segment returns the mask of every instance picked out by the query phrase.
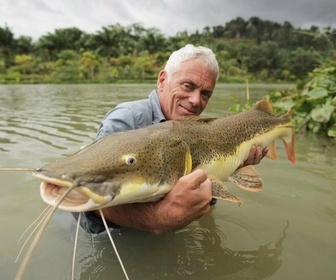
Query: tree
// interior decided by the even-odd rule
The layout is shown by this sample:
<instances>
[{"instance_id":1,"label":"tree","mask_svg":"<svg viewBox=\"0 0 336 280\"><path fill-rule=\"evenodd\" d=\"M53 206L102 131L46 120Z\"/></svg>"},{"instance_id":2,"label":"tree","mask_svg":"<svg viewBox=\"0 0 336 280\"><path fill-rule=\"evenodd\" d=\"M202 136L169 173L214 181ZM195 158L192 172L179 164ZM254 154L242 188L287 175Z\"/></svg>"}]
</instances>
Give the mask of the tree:
<instances>
[{"instance_id":1,"label":"tree","mask_svg":"<svg viewBox=\"0 0 336 280\"><path fill-rule=\"evenodd\" d=\"M57 53L58 53L64 50L74 50L78 52L81 48L81 37L85 34L77 28L66 28L64 29L56 29L54 33L49 33L43 36L39 39L37 44L39 48L47 50L48 54L48 59L53 60L57 58Z\"/></svg>"},{"instance_id":2,"label":"tree","mask_svg":"<svg viewBox=\"0 0 336 280\"><path fill-rule=\"evenodd\" d=\"M7 25L4 28L0 27L0 51L2 55L4 58L4 62L5 68L9 68L10 67L12 63L11 58L11 53L14 46L15 41L14 40L14 36L12 32Z\"/></svg>"},{"instance_id":3,"label":"tree","mask_svg":"<svg viewBox=\"0 0 336 280\"><path fill-rule=\"evenodd\" d=\"M98 72L101 61L98 55L92 52L88 51L87 51L83 53L81 57L81 75L83 75L83 77L93 80L95 79Z\"/></svg>"},{"instance_id":4,"label":"tree","mask_svg":"<svg viewBox=\"0 0 336 280\"><path fill-rule=\"evenodd\" d=\"M166 40L164 36L159 30L155 28L151 28L151 29L146 30L144 36L140 37L139 44L141 51L145 51L151 54L165 50L165 46Z\"/></svg>"},{"instance_id":5,"label":"tree","mask_svg":"<svg viewBox=\"0 0 336 280\"><path fill-rule=\"evenodd\" d=\"M232 20L225 25L225 36L229 38L236 38L236 39L247 36L246 35L246 28L247 24L243 18L239 17L235 18L237 19Z\"/></svg>"},{"instance_id":6,"label":"tree","mask_svg":"<svg viewBox=\"0 0 336 280\"><path fill-rule=\"evenodd\" d=\"M303 48L299 48L291 52L291 54L289 64L289 68L290 72L294 74L297 78L303 78L311 71L320 64L320 57L318 53L314 51L310 50L304 50Z\"/></svg>"},{"instance_id":7,"label":"tree","mask_svg":"<svg viewBox=\"0 0 336 280\"><path fill-rule=\"evenodd\" d=\"M107 57L107 62L113 57L117 57L122 54L125 54L124 45L126 34L124 27L119 24L115 25L112 25L105 27L95 35L94 36L93 40L95 48L99 55Z\"/></svg>"},{"instance_id":8,"label":"tree","mask_svg":"<svg viewBox=\"0 0 336 280\"><path fill-rule=\"evenodd\" d=\"M278 44L274 42L270 41L268 42L264 42L259 45L255 45L250 49L248 57L248 70L254 74L259 73L267 70L269 74L278 68L279 64L278 52L279 52Z\"/></svg>"},{"instance_id":9,"label":"tree","mask_svg":"<svg viewBox=\"0 0 336 280\"><path fill-rule=\"evenodd\" d=\"M17 68L21 73L26 74L33 69L31 64L33 60L32 56L24 54L21 55L16 55L15 58L15 63L17 66Z\"/></svg>"},{"instance_id":10,"label":"tree","mask_svg":"<svg viewBox=\"0 0 336 280\"><path fill-rule=\"evenodd\" d=\"M16 41L15 46L15 50L16 54L24 54L28 55L33 53L35 48L31 37L27 36L20 36Z\"/></svg>"}]
</instances>

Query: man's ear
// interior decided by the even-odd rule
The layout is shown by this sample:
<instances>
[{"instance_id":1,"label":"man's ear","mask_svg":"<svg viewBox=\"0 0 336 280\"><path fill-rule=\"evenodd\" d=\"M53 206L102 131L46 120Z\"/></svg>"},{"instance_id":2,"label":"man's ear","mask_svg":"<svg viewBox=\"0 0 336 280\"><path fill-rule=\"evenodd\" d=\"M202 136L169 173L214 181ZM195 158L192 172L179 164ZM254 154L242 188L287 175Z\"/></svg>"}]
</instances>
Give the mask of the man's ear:
<instances>
[{"instance_id":1,"label":"man's ear","mask_svg":"<svg viewBox=\"0 0 336 280\"><path fill-rule=\"evenodd\" d=\"M157 81L157 87L159 91L162 91L164 86L167 81L167 74L165 70L161 70L159 73Z\"/></svg>"}]
</instances>

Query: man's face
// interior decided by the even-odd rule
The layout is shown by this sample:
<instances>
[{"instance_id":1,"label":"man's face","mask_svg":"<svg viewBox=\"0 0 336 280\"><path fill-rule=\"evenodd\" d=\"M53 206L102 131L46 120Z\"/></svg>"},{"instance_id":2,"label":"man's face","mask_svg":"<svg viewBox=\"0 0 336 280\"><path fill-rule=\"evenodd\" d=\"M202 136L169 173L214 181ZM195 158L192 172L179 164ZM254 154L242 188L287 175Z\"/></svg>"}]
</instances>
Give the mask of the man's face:
<instances>
[{"instance_id":1,"label":"man's face","mask_svg":"<svg viewBox=\"0 0 336 280\"><path fill-rule=\"evenodd\" d=\"M196 59L192 61L187 61L182 63L179 71L172 75L168 82L168 77L166 71L161 71L158 78L158 93L161 106L163 113L168 120L173 120L192 115L200 115L205 108L213 92L216 81L216 75L212 72L204 68Z\"/></svg>"}]
</instances>

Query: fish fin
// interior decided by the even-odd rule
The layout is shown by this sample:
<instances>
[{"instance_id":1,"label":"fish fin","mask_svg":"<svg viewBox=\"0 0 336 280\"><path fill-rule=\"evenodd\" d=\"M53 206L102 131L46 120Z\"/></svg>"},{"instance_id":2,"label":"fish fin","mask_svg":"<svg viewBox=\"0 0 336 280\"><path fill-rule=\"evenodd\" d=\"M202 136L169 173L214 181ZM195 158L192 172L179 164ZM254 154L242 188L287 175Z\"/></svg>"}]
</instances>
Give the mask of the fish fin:
<instances>
[{"instance_id":1,"label":"fish fin","mask_svg":"<svg viewBox=\"0 0 336 280\"><path fill-rule=\"evenodd\" d=\"M219 119L216 117L201 117L197 119L197 122L202 123L207 123L214 122L212 121Z\"/></svg>"},{"instance_id":2,"label":"fish fin","mask_svg":"<svg viewBox=\"0 0 336 280\"><path fill-rule=\"evenodd\" d=\"M295 150L294 130L294 129L293 125L288 127L292 128L292 133L290 134L285 135L284 137L280 137L283 142L284 143L288 159L294 164L296 163ZM290 108L283 117L285 118L289 118L291 119L293 112L294 111Z\"/></svg>"},{"instance_id":3,"label":"fish fin","mask_svg":"<svg viewBox=\"0 0 336 280\"><path fill-rule=\"evenodd\" d=\"M192 116L188 116L181 119L174 121L176 123L187 123L191 121L198 123L204 124L213 122L213 121L218 119L218 117L206 117Z\"/></svg>"},{"instance_id":4,"label":"fish fin","mask_svg":"<svg viewBox=\"0 0 336 280\"><path fill-rule=\"evenodd\" d=\"M253 166L249 165L238 169L232 174L230 176L228 180L240 188L246 191L253 192L257 192L262 190L263 186L263 182L259 174L255 169Z\"/></svg>"},{"instance_id":5,"label":"fish fin","mask_svg":"<svg viewBox=\"0 0 336 280\"><path fill-rule=\"evenodd\" d=\"M287 113L283 116L286 117L290 117L291 119L293 111L291 108L286 112Z\"/></svg>"},{"instance_id":6,"label":"fish fin","mask_svg":"<svg viewBox=\"0 0 336 280\"><path fill-rule=\"evenodd\" d=\"M270 100L264 99L259 101L254 105L254 109L267 113L269 115L273 115L273 109L269 101Z\"/></svg>"},{"instance_id":7,"label":"fish fin","mask_svg":"<svg viewBox=\"0 0 336 280\"><path fill-rule=\"evenodd\" d=\"M187 147L186 155L185 160L185 170L184 175L190 174L192 169L192 157L190 149L188 145L186 144L185 144Z\"/></svg>"},{"instance_id":8,"label":"fish fin","mask_svg":"<svg viewBox=\"0 0 336 280\"><path fill-rule=\"evenodd\" d=\"M238 198L230 194L228 189L223 183L223 182L216 178L210 178L210 179L212 183L212 194L213 198L219 199L231 202L237 203L239 207L242 203L242 201Z\"/></svg>"},{"instance_id":9,"label":"fish fin","mask_svg":"<svg viewBox=\"0 0 336 280\"><path fill-rule=\"evenodd\" d=\"M293 134L292 132L291 139L289 141L285 139L282 139L283 142L285 146L285 148L287 155L288 159L294 164L296 163L295 148L294 132Z\"/></svg>"},{"instance_id":10,"label":"fish fin","mask_svg":"<svg viewBox=\"0 0 336 280\"><path fill-rule=\"evenodd\" d=\"M275 144L275 141L273 141L269 144L268 149L268 151L266 156L269 158L273 160L276 160L278 157Z\"/></svg>"}]
</instances>

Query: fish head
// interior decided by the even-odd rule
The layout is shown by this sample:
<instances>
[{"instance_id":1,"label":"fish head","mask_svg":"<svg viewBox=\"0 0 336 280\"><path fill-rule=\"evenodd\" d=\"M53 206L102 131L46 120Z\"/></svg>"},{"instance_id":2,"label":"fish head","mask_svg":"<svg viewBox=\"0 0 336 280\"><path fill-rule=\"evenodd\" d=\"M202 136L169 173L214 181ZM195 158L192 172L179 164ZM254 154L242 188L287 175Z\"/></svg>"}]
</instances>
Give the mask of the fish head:
<instances>
[{"instance_id":1,"label":"fish head","mask_svg":"<svg viewBox=\"0 0 336 280\"><path fill-rule=\"evenodd\" d=\"M47 204L55 206L65 211L78 212L89 211L120 204L155 201L171 190L178 178L191 171L191 156L188 146L182 141L178 139L166 139L161 133L150 130L136 130L125 132L115 133L101 139L72 155L68 157L49 164L33 172L34 176L41 180L40 191L41 197ZM64 199L59 203L59 198L68 191Z\"/></svg>"}]
</instances>

